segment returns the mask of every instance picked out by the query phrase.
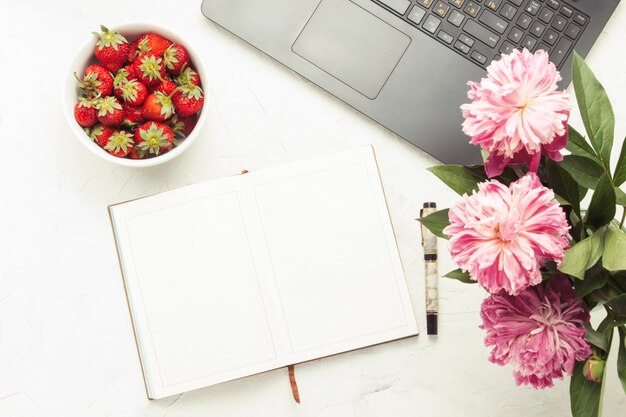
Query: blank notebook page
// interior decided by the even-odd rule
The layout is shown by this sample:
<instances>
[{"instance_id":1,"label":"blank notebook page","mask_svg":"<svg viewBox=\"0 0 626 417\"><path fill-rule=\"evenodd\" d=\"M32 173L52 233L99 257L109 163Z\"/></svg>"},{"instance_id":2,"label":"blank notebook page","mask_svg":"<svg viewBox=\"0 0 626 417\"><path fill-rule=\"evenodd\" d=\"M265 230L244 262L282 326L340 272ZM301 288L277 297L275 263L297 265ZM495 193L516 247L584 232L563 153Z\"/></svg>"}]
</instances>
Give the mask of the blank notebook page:
<instances>
[{"instance_id":1,"label":"blank notebook page","mask_svg":"<svg viewBox=\"0 0 626 417\"><path fill-rule=\"evenodd\" d=\"M368 147L201 184L114 206L110 208L147 389L151 398L158 398L288 365L416 334L417 330L406 287L372 149Z\"/></svg>"}]
</instances>

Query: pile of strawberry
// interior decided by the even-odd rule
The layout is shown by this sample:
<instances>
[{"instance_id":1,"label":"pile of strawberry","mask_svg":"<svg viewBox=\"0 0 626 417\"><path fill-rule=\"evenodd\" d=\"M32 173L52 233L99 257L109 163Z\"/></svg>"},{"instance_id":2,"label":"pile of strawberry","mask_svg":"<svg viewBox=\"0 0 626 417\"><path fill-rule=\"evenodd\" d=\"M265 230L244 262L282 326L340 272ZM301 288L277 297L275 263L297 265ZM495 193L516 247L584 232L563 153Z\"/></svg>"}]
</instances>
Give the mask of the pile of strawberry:
<instances>
[{"instance_id":1,"label":"pile of strawberry","mask_svg":"<svg viewBox=\"0 0 626 417\"><path fill-rule=\"evenodd\" d=\"M99 38L95 48L95 55L99 63L87 66L82 80L75 75L83 92L74 107L75 119L93 141L114 156L136 159L150 158L167 152L180 143L195 127L198 113L202 108L204 101L199 75L190 65L189 55L185 47L154 33L143 34L130 44L123 35L101 26L102 33L95 33Z\"/></svg>"}]
</instances>

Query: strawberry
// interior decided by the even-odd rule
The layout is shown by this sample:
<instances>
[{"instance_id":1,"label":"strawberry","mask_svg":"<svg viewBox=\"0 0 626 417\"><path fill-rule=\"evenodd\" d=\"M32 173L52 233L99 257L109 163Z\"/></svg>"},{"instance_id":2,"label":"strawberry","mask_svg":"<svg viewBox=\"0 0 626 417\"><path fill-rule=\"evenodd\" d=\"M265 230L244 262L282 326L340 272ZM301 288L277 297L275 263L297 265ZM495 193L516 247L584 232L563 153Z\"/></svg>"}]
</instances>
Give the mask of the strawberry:
<instances>
[{"instance_id":1,"label":"strawberry","mask_svg":"<svg viewBox=\"0 0 626 417\"><path fill-rule=\"evenodd\" d=\"M159 84L154 90L154 92L160 92L166 95L171 95L177 87L177 85L169 79L165 77L164 81Z\"/></svg>"},{"instance_id":2,"label":"strawberry","mask_svg":"<svg viewBox=\"0 0 626 417\"><path fill-rule=\"evenodd\" d=\"M192 84L188 84L177 88L172 97L176 113L182 117L186 117L196 113L202 108L204 101L202 89L198 86Z\"/></svg>"},{"instance_id":3,"label":"strawberry","mask_svg":"<svg viewBox=\"0 0 626 417\"><path fill-rule=\"evenodd\" d=\"M138 59L133 64L135 74L138 80L144 83L147 87L156 86L165 79L165 67L163 63L163 59L158 55L153 52L148 52L136 58Z\"/></svg>"},{"instance_id":4,"label":"strawberry","mask_svg":"<svg viewBox=\"0 0 626 417\"><path fill-rule=\"evenodd\" d=\"M135 139L136 147L141 151L145 151L149 154L159 155L159 153L165 152L171 149L174 135L171 129L164 123L153 121L149 121L137 128L135 132Z\"/></svg>"},{"instance_id":5,"label":"strawberry","mask_svg":"<svg viewBox=\"0 0 626 417\"><path fill-rule=\"evenodd\" d=\"M126 103L122 103L122 107L124 111L124 119L123 124L131 129L140 124L144 124L145 120L142 114L142 106L133 106Z\"/></svg>"},{"instance_id":6,"label":"strawberry","mask_svg":"<svg viewBox=\"0 0 626 417\"><path fill-rule=\"evenodd\" d=\"M163 57L166 68L166 70L172 74L176 75L181 73L182 69L189 65L189 56L187 50L181 45L177 43L172 43L164 52Z\"/></svg>"},{"instance_id":7,"label":"strawberry","mask_svg":"<svg viewBox=\"0 0 626 417\"><path fill-rule=\"evenodd\" d=\"M148 95L147 87L142 83L136 80L132 80L125 83L116 89L116 97L129 104L135 106L142 105Z\"/></svg>"},{"instance_id":8,"label":"strawberry","mask_svg":"<svg viewBox=\"0 0 626 417\"><path fill-rule=\"evenodd\" d=\"M181 117L175 114L168 120L168 124L177 138L183 138L189 135L194 128L197 122L197 118L196 114L186 117Z\"/></svg>"},{"instance_id":9,"label":"strawberry","mask_svg":"<svg viewBox=\"0 0 626 417\"><path fill-rule=\"evenodd\" d=\"M116 98L112 96L108 96L100 99L95 107L98 109L98 113L97 118L99 122L106 126L113 127L119 126L123 122L124 118L124 112L120 103Z\"/></svg>"},{"instance_id":10,"label":"strawberry","mask_svg":"<svg viewBox=\"0 0 626 417\"><path fill-rule=\"evenodd\" d=\"M106 150L111 154L118 157L124 157L130 153L132 149L134 144L133 135L123 130L115 130L109 138L107 143L104 148Z\"/></svg>"},{"instance_id":11,"label":"strawberry","mask_svg":"<svg viewBox=\"0 0 626 417\"><path fill-rule=\"evenodd\" d=\"M105 97L111 95L113 88L113 78L110 72L102 66L97 64L92 64L85 69L83 81L79 79L76 73L74 73L74 77L78 80L78 86L85 91L92 97L100 96L101 97Z\"/></svg>"},{"instance_id":12,"label":"strawberry","mask_svg":"<svg viewBox=\"0 0 626 417\"><path fill-rule=\"evenodd\" d=\"M135 58L145 53L150 52L154 52L158 56L162 56L165 50L173 43L167 39L160 36L154 33L148 33L140 36L132 45L132 49L131 53L133 57L130 58L131 61Z\"/></svg>"},{"instance_id":13,"label":"strawberry","mask_svg":"<svg viewBox=\"0 0 626 417\"><path fill-rule=\"evenodd\" d=\"M131 65L127 65L127 66L120 68L116 73L113 80L113 87L115 95L121 100L121 86L129 81L136 80L136 76L135 75L134 70Z\"/></svg>"},{"instance_id":14,"label":"strawberry","mask_svg":"<svg viewBox=\"0 0 626 417\"><path fill-rule=\"evenodd\" d=\"M89 135L92 141L96 142L100 147L104 148L108 142L109 138L113 133L113 129L109 127L105 126L101 124L96 124L91 130Z\"/></svg>"},{"instance_id":15,"label":"strawberry","mask_svg":"<svg viewBox=\"0 0 626 417\"><path fill-rule=\"evenodd\" d=\"M172 100L169 96L159 92L155 92L147 97L143 105L142 114L146 119L156 121L164 121L172 116L174 112L174 106Z\"/></svg>"},{"instance_id":16,"label":"strawberry","mask_svg":"<svg viewBox=\"0 0 626 417\"><path fill-rule=\"evenodd\" d=\"M189 67L184 69L176 79L177 85L186 85L191 84L195 85L200 86L200 78L197 72L191 68Z\"/></svg>"},{"instance_id":17,"label":"strawberry","mask_svg":"<svg viewBox=\"0 0 626 417\"><path fill-rule=\"evenodd\" d=\"M90 127L96 124L97 120L97 111L95 105L98 99L91 99L84 95L79 97L79 101L75 104L74 109L74 115L75 119L81 127Z\"/></svg>"},{"instance_id":18,"label":"strawberry","mask_svg":"<svg viewBox=\"0 0 626 417\"><path fill-rule=\"evenodd\" d=\"M128 42L124 36L118 33L111 31L103 25L100 26L102 32L101 34L94 32L99 38L95 48L95 57L110 71L115 72L121 68L127 61L130 48Z\"/></svg>"},{"instance_id":19,"label":"strawberry","mask_svg":"<svg viewBox=\"0 0 626 417\"><path fill-rule=\"evenodd\" d=\"M128 155L130 158L131 159L144 159L146 156L146 151L141 150L134 146L133 147Z\"/></svg>"}]
</instances>

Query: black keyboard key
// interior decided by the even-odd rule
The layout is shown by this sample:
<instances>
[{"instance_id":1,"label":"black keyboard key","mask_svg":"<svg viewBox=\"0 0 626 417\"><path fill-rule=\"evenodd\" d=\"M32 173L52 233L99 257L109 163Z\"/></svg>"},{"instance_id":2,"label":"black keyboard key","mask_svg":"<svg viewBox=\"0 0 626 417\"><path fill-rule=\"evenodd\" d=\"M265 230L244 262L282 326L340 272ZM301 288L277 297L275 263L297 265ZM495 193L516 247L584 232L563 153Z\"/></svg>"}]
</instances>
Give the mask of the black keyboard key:
<instances>
[{"instance_id":1,"label":"black keyboard key","mask_svg":"<svg viewBox=\"0 0 626 417\"><path fill-rule=\"evenodd\" d=\"M504 54L508 54L512 52L515 48L515 46L509 42L505 40L499 50L500 53Z\"/></svg>"},{"instance_id":2,"label":"black keyboard key","mask_svg":"<svg viewBox=\"0 0 626 417\"><path fill-rule=\"evenodd\" d=\"M580 26L577 25L573 23L570 23L570 24L565 31L565 34L572 39L576 39L578 36L581 30Z\"/></svg>"},{"instance_id":3,"label":"black keyboard key","mask_svg":"<svg viewBox=\"0 0 626 417\"><path fill-rule=\"evenodd\" d=\"M465 44L458 41L454 44L455 49L456 49L466 54L470 51L470 47Z\"/></svg>"},{"instance_id":4,"label":"black keyboard key","mask_svg":"<svg viewBox=\"0 0 626 417\"><path fill-rule=\"evenodd\" d=\"M562 31L564 27L565 27L567 23L567 19L560 15L557 15L551 25L553 28L559 31Z\"/></svg>"},{"instance_id":5,"label":"black keyboard key","mask_svg":"<svg viewBox=\"0 0 626 417\"><path fill-rule=\"evenodd\" d=\"M517 9L509 4L505 4L500 11L500 15L504 17L508 20L512 20L514 17L517 11Z\"/></svg>"},{"instance_id":6,"label":"black keyboard key","mask_svg":"<svg viewBox=\"0 0 626 417\"><path fill-rule=\"evenodd\" d=\"M583 26L587 23L587 18L579 13L575 13L573 21Z\"/></svg>"},{"instance_id":7,"label":"black keyboard key","mask_svg":"<svg viewBox=\"0 0 626 417\"><path fill-rule=\"evenodd\" d=\"M410 20L417 24L419 24L425 16L426 12L424 9L418 6L414 6L407 17Z\"/></svg>"},{"instance_id":8,"label":"black keyboard key","mask_svg":"<svg viewBox=\"0 0 626 417\"><path fill-rule=\"evenodd\" d=\"M537 40L531 36L527 35L522 42L522 44L520 45L522 48L526 48L532 52L535 49L533 49L537 43Z\"/></svg>"},{"instance_id":9,"label":"black keyboard key","mask_svg":"<svg viewBox=\"0 0 626 417\"><path fill-rule=\"evenodd\" d=\"M450 8L450 6L442 1L438 1L434 7L433 11L441 17L445 17L445 16Z\"/></svg>"},{"instance_id":10,"label":"black keyboard key","mask_svg":"<svg viewBox=\"0 0 626 417\"><path fill-rule=\"evenodd\" d=\"M558 68L567 55L568 52L572 45L571 41L564 37L560 39L550 55L550 59Z\"/></svg>"},{"instance_id":11,"label":"black keyboard key","mask_svg":"<svg viewBox=\"0 0 626 417\"><path fill-rule=\"evenodd\" d=\"M447 20L452 24L457 27L459 27L463 21L465 17L466 16L456 10L453 10L450 14Z\"/></svg>"},{"instance_id":12,"label":"black keyboard key","mask_svg":"<svg viewBox=\"0 0 626 417\"><path fill-rule=\"evenodd\" d=\"M496 10L497 10L500 5L502 1L503 0L487 0L485 4L486 6L487 7L495 11Z\"/></svg>"},{"instance_id":13,"label":"black keyboard key","mask_svg":"<svg viewBox=\"0 0 626 417\"><path fill-rule=\"evenodd\" d=\"M541 6L539 2L535 0L530 0L525 8L525 11L533 16L535 16L538 12Z\"/></svg>"},{"instance_id":14,"label":"black keyboard key","mask_svg":"<svg viewBox=\"0 0 626 417\"><path fill-rule=\"evenodd\" d=\"M561 7L560 12L563 15L569 18L570 16L571 18L574 12L573 9L568 6L565 5Z\"/></svg>"},{"instance_id":15,"label":"black keyboard key","mask_svg":"<svg viewBox=\"0 0 626 417\"><path fill-rule=\"evenodd\" d=\"M537 46L536 50L543 50L549 54L550 52L550 50L549 46L543 43L541 43Z\"/></svg>"},{"instance_id":16,"label":"black keyboard key","mask_svg":"<svg viewBox=\"0 0 626 417\"><path fill-rule=\"evenodd\" d=\"M538 37L542 36L546 28L547 27L543 24L539 22L534 22L530 29L530 33Z\"/></svg>"},{"instance_id":17,"label":"black keyboard key","mask_svg":"<svg viewBox=\"0 0 626 417\"><path fill-rule=\"evenodd\" d=\"M423 25L424 29L432 34L436 33L435 32L438 28L441 23L440 19L433 15L429 15L426 19Z\"/></svg>"},{"instance_id":18,"label":"black keyboard key","mask_svg":"<svg viewBox=\"0 0 626 417\"><path fill-rule=\"evenodd\" d=\"M521 14L517 21L517 25L523 29L528 29L532 21L532 18L529 16L525 14Z\"/></svg>"},{"instance_id":19,"label":"black keyboard key","mask_svg":"<svg viewBox=\"0 0 626 417\"><path fill-rule=\"evenodd\" d=\"M449 0L449 3L457 8L461 8L465 0Z\"/></svg>"},{"instance_id":20,"label":"black keyboard key","mask_svg":"<svg viewBox=\"0 0 626 417\"><path fill-rule=\"evenodd\" d=\"M478 13L480 9L480 6L475 3L476 2L469 0L464 10L468 14L473 17L475 17Z\"/></svg>"},{"instance_id":21,"label":"black keyboard key","mask_svg":"<svg viewBox=\"0 0 626 417\"><path fill-rule=\"evenodd\" d=\"M556 0L548 0L547 3L547 5L555 10L556 10L559 8L560 4L560 2Z\"/></svg>"},{"instance_id":22,"label":"black keyboard key","mask_svg":"<svg viewBox=\"0 0 626 417\"><path fill-rule=\"evenodd\" d=\"M544 41L549 45L554 45L556 42L558 38L558 33L551 29L547 30L543 38Z\"/></svg>"},{"instance_id":23,"label":"black keyboard key","mask_svg":"<svg viewBox=\"0 0 626 417\"><path fill-rule=\"evenodd\" d=\"M512 41L513 43L518 44L521 40L524 34L524 32L520 29L516 27L513 27L509 33L508 35L508 39Z\"/></svg>"},{"instance_id":24,"label":"black keyboard key","mask_svg":"<svg viewBox=\"0 0 626 417\"><path fill-rule=\"evenodd\" d=\"M462 33L459 37L458 40L468 46L471 47L473 46L475 41L473 39L466 35Z\"/></svg>"},{"instance_id":25,"label":"black keyboard key","mask_svg":"<svg viewBox=\"0 0 626 417\"><path fill-rule=\"evenodd\" d=\"M488 10L485 10L480 17L479 21L483 23L490 28L501 34L503 34L508 26L508 22L501 18L496 15Z\"/></svg>"},{"instance_id":26,"label":"black keyboard key","mask_svg":"<svg viewBox=\"0 0 626 417\"><path fill-rule=\"evenodd\" d=\"M485 64L487 61L487 57L476 50L472 52L471 57L471 58L475 60L481 64Z\"/></svg>"},{"instance_id":27,"label":"black keyboard key","mask_svg":"<svg viewBox=\"0 0 626 417\"><path fill-rule=\"evenodd\" d=\"M437 37L443 41L447 44L451 44L453 40L453 37L445 31L441 30L438 34Z\"/></svg>"},{"instance_id":28,"label":"black keyboard key","mask_svg":"<svg viewBox=\"0 0 626 417\"><path fill-rule=\"evenodd\" d=\"M540 20L545 23L549 23L553 17L555 13L551 10L547 8L543 8L540 12L538 16L539 20Z\"/></svg>"},{"instance_id":29,"label":"black keyboard key","mask_svg":"<svg viewBox=\"0 0 626 417\"><path fill-rule=\"evenodd\" d=\"M510 2L511 3L515 5L516 6L521 6L521 5L523 2L523 0L509 0Z\"/></svg>"},{"instance_id":30,"label":"black keyboard key","mask_svg":"<svg viewBox=\"0 0 626 417\"><path fill-rule=\"evenodd\" d=\"M500 37L476 22L472 20L468 20L464 26L463 30L467 33L475 38L480 41L493 48L495 47L500 39Z\"/></svg>"},{"instance_id":31,"label":"black keyboard key","mask_svg":"<svg viewBox=\"0 0 626 417\"><path fill-rule=\"evenodd\" d=\"M418 0L418 3L427 8L428 8L432 5L433 1L434 0Z\"/></svg>"}]
</instances>

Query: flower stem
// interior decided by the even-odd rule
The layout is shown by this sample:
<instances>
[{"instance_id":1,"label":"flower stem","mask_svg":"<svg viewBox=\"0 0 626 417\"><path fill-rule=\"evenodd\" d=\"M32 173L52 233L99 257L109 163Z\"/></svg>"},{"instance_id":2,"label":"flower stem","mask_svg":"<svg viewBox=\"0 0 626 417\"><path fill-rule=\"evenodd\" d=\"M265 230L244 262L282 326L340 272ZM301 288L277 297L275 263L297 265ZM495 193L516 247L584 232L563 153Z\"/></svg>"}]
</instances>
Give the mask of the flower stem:
<instances>
[{"instance_id":1,"label":"flower stem","mask_svg":"<svg viewBox=\"0 0 626 417\"><path fill-rule=\"evenodd\" d=\"M623 213L620 223L620 230L624 224L625 218L626 220L626 206L623 206L623 211L624 209Z\"/></svg>"}]
</instances>

